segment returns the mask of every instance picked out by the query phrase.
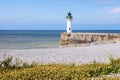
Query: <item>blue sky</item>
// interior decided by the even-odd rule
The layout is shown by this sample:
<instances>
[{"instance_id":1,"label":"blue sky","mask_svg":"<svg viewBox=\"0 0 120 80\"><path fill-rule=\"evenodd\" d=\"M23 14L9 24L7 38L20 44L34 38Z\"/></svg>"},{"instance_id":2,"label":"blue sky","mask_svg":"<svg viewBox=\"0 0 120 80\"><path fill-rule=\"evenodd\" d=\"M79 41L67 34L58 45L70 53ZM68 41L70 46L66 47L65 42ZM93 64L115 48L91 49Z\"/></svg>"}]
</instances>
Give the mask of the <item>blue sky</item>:
<instances>
[{"instance_id":1,"label":"blue sky","mask_svg":"<svg viewBox=\"0 0 120 80\"><path fill-rule=\"evenodd\" d=\"M0 0L0 29L24 29L36 29L34 30L41 29L39 30L44 29L66 29L66 18L65 18L68 11L70 10L73 16L73 29L83 29L87 30L92 29L119 29L120 31L120 0ZM104 26L102 25L105 24Z\"/></svg>"}]
</instances>

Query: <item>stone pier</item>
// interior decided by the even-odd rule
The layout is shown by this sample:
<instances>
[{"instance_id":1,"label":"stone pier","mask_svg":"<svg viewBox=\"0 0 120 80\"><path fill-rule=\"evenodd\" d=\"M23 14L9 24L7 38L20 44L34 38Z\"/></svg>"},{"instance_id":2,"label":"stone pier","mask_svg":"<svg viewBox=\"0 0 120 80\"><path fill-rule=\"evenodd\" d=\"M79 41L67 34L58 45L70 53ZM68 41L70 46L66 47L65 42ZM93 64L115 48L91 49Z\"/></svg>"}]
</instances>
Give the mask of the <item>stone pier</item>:
<instances>
[{"instance_id":1,"label":"stone pier","mask_svg":"<svg viewBox=\"0 0 120 80\"><path fill-rule=\"evenodd\" d=\"M66 32L62 32L61 34L60 41L60 46L77 46L90 45L105 44L112 43L116 43L120 42L120 33L71 33L71 35L67 35L67 33Z\"/></svg>"}]
</instances>

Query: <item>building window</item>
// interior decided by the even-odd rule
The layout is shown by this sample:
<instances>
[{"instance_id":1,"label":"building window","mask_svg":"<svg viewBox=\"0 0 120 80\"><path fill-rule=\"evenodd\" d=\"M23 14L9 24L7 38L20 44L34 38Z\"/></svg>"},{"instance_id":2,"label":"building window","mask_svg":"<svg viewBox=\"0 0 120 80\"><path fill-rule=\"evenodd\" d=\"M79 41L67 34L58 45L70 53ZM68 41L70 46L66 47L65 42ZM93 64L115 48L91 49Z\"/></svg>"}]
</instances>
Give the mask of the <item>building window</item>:
<instances>
[{"instance_id":1,"label":"building window","mask_svg":"<svg viewBox=\"0 0 120 80\"><path fill-rule=\"evenodd\" d=\"M70 31L70 28L69 29Z\"/></svg>"}]
</instances>

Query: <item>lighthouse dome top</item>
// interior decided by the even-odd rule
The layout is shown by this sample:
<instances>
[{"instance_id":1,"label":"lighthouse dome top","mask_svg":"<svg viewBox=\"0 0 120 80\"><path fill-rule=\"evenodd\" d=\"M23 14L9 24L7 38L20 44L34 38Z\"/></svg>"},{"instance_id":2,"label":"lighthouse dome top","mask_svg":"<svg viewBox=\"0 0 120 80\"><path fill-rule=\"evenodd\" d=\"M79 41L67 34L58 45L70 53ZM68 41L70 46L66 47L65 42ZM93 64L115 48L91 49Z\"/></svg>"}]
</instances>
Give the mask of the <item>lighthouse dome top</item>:
<instances>
[{"instance_id":1,"label":"lighthouse dome top","mask_svg":"<svg viewBox=\"0 0 120 80\"><path fill-rule=\"evenodd\" d=\"M71 16L71 12L69 11L68 15Z\"/></svg>"},{"instance_id":2,"label":"lighthouse dome top","mask_svg":"<svg viewBox=\"0 0 120 80\"><path fill-rule=\"evenodd\" d=\"M70 11L69 12L66 17L68 19L72 19L73 18Z\"/></svg>"}]
</instances>

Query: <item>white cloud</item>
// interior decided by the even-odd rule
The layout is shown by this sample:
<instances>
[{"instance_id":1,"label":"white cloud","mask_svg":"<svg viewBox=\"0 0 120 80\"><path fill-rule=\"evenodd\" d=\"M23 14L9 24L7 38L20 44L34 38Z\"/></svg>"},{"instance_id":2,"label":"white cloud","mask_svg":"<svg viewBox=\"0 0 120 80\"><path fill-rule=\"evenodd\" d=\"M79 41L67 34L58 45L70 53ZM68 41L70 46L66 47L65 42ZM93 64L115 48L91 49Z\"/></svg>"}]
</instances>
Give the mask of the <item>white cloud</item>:
<instances>
[{"instance_id":1,"label":"white cloud","mask_svg":"<svg viewBox=\"0 0 120 80\"><path fill-rule=\"evenodd\" d=\"M110 10L110 12L115 13L120 13L120 6L115 8L114 8Z\"/></svg>"}]
</instances>

